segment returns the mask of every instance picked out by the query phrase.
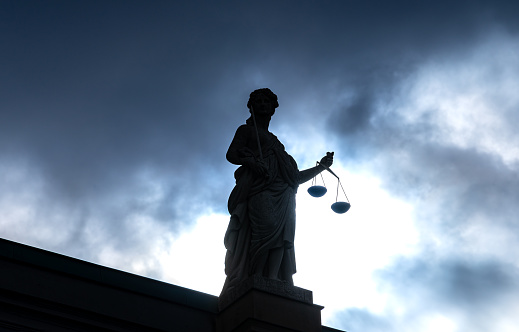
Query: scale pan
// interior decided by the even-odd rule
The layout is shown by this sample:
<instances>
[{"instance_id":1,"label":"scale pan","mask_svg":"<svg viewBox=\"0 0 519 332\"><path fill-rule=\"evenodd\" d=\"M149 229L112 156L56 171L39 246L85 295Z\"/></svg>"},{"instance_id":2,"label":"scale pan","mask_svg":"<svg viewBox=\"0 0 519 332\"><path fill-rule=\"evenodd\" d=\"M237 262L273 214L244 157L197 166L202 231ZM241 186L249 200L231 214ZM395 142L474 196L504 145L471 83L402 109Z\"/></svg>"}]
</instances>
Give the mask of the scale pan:
<instances>
[{"instance_id":1,"label":"scale pan","mask_svg":"<svg viewBox=\"0 0 519 332\"><path fill-rule=\"evenodd\" d=\"M314 197L322 197L325 193L326 195L327 190L324 186L310 186L307 191L310 195Z\"/></svg>"},{"instance_id":2,"label":"scale pan","mask_svg":"<svg viewBox=\"0 0 519 332\"><path fill-rule=\"evenodd\" d=\"M335 202L335 203L331 205L331 208L335 213L342 214L346 212L350 209L351 206L350 203L346 202Z\"/></svg>"}]
</instances>

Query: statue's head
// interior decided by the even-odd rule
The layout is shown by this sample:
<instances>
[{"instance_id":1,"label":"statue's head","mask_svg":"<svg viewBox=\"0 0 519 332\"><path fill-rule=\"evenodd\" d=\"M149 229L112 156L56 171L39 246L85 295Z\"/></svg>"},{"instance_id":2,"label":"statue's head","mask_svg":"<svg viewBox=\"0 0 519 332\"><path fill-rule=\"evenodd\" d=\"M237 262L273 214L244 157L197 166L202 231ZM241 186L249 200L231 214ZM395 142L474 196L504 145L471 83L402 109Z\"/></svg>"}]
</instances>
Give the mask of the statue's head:
<instances>
[{"instance_id":1,"label":"statue's head","mask_svg":"<svg viewBox=\"0 0 519 332\"><path fill-rule=\"evenodd\" d=\"M266 88L261 88L263 89L258 89L252 92L248 101L247 106L250 112L252 105L255 112L257 111L261 112L263 110L261 109L265 104L269 102L271 110L269 115L273 115L276 109L279 105L277 98L277 95L273 93L270 89Z\"/></svg>"}]
</instances>

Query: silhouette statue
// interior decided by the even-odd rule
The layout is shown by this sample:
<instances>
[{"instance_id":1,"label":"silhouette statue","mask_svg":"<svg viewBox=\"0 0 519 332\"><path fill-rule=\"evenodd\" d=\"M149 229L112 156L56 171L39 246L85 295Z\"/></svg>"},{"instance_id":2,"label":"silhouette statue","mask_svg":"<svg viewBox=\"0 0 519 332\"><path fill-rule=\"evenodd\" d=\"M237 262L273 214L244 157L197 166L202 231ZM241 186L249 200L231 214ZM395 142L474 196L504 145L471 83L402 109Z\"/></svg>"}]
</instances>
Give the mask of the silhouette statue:
<instances>
[{"instance_id":1,"label":"silhouette statue","mask_svg":"<svg viewBox=\"0 0 519 332\"><path fill-rule=\"evenodd\" d=\"M235 287L242 281L253 275L260 275L267 278L284 281L293 286L292 276L296 271L294 247L295 225L295 195L299 185L311 179L325 169L321 165L299 172L296 162L286 151L282 143L268 130L270 121L278 105L277 97L268 87L252 91L247 106L251 115L237 130L226 155L227 160L233 164L241 166L235 171L236 184L230 195L228 202L228 209L231 216L224 240L226 249L225 266L226 280L222 290L222 294ZM333 162L333 151L321 159L321 163L329 167Z\"/></svg>"}]
</instances>

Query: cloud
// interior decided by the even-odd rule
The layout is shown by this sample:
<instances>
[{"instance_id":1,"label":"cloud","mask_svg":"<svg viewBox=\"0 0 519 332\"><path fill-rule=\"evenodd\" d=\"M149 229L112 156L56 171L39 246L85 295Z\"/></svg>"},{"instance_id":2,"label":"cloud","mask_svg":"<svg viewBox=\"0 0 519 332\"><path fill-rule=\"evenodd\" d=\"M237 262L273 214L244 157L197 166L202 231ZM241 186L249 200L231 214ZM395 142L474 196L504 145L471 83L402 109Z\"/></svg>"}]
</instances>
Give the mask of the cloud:
<instances>
[{"instance_id":1,"label":"cloud","mask_svg":"<svg viewBox=\"0 0 519 332\"><path fill-rule=\"evenodd\" d=\"M366 309L350 308L345 310L337 315L334 320L334 324L350 331L356 331L365 330L375 332L385 332L398 331L395 327L394 318L392 317L386 317L373 313Z\"/></svg>"},{"instance_id":2,"label":"cloud","mask_svg":"<svg viewBox=\"0 0 519 332\"><path fill-rule=\"evenodd\" d=\"M517 264L512 258L517 251L517 210L515 203L519 197L517 170L517 132L512 128L519 104L516 95L518 57L513 48L518 38L495 30L468 50L434 58L421 64L419 68L389 85L390 89L368 89L370 103L366 105L363 91L336 112L331 128L341 136L347 153L353 144L355 157L365 159L364 166L374 171L390 193L412 203L415 209L415 221L421 235L420 249L417 254L401 259L378 273L378 283L391 297L384 313L374 313L366 309L349 309L338 316L344 329L391 330L390 322L399 326L395 330L403 331L424 328L446 323L454 331L485 331L498 324L502 330L512 331L517 324L517 312L513 294L517 294ZM356 130L340 130L349 127L349 122L356 123ZM435 313L439 316L430 322Z\"/></svg>"},{"instance_id":3,"label":"cloud","mask_svg":"<svg viewBox=\"0 0 519 332\"><path fill-rule=\"evenodd\" d=\"M404 315L411 316L404 320L425 320L423 313L436 313L455 321L460 321L463 330L486 331L497 323L509 330L516 322L516 306L512 303L519 290L517 283L518 270L515 266L494 261L482 261L475 257L459 256L443 257L434 259L430 253L424 253L421 259L406 260L402 259L389 269L378 274L379 280L383 288L392 288L391 294L397 298L390 302L390 306L405 308Z\"/></svg>"},{"instance_id":4,"label":"cloud","mask_svg":"<svg viewBox=\"0 0 519 332\"><path fill-rule=\"evenodd\" d=\"M349 308L337 314L333 321L335 325L348 330L389 331L433 331L439 327L444 331L484 331L497 326L504 331L513 331L517 325L517 308L515 301L519 289L517 283L518 271L516 267L491 261L481 261L474 257L469 258L460 256L438 257L424 252L419 259L402 258L392 266L378 272L376 276L381 291L387 295L385 309L374 312L366 308Z\"/></svg>"}]
</instances>

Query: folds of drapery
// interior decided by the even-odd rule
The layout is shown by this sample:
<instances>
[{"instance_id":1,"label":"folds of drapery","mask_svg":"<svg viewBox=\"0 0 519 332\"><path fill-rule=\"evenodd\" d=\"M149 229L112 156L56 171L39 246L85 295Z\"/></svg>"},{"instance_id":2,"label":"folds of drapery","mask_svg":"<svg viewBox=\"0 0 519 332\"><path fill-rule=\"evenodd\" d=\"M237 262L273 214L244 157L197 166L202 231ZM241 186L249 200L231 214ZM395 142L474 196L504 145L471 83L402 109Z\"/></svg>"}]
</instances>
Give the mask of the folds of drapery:
<instances>
[{"instance_id":1,"label":"folds of drapery","mask_svg":"<svg viewBox=\"0 0 519 332\"><path fill-rule=\"evenodd\" d=\"M267 167L269 176L265 178L256 177L249 168L242 166L235 172L236 184L229 198L228 207L231 217L224 239L224 243L227 250L225 261L225 271L227 276L222 293L232 288L239 282L254 274L266 275L266 271L262 270L264 265L260 263L268 258L269 250L277 248L283 248L283 256L280 270L278 274L279 279L292 282L292 276L296 271L294 247L295 225L295 196L299 171L293 158L285 152L284 147L274 135L270 145L263 147L263 161Z\"/></svg>"}]
</instances>

